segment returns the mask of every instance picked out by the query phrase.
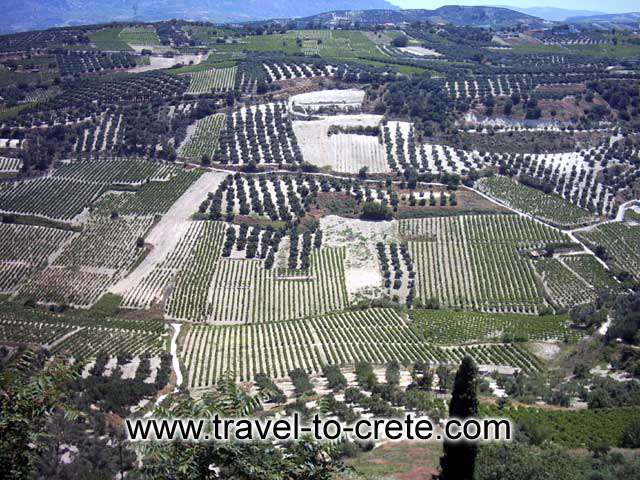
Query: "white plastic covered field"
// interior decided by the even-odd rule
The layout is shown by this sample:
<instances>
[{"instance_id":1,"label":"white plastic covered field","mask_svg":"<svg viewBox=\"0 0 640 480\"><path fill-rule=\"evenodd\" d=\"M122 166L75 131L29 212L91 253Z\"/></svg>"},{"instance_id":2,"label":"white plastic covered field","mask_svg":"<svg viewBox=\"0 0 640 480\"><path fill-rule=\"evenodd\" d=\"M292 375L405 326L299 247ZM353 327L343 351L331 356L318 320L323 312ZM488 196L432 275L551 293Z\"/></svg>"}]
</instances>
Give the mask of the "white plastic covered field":
<instances>
[{"instance_id":1,"label":"white plastic covered field","mask_svg":"<svg viewBox=\"0 0 640 480\"><path fill-rule=\"evenodd\" d=\"M411 46L407 47L401 47L397 50L414 55L421 56L441 56L441 54L434 50L418 46Z\"/></svg>"},{"instance_id":2,"label":"white plastic covered field","mask_svg":"<svg viewBox=\"0 0 640 480\"><path fill-rule=\"evenodd\" d=\"M295 110L301 109L307 112L316 111L324 107L334 107L345 110L356 110L360 108L364 100L365 94L364 90L351 89L346 90L327 90L310 92L297 95L290 98L289 103L291 108Z\"/></svg>"},{"instance_id":3,"label":"white plastic covered field","mask_svg":"<svg viewBox=\"0 0 640 480\"><path fill-rule=\"evenodd\" d=\"M333 171L348 173L357 173L363 167L367 167L369 173L386 173L390 172L386 157L386 151L384 146L376 136L357 134L345 134L341 133L328 136L330 126L355 127L377 126L383 117L376 115L341 115L326 117L320 120L306 121L293 121L293 128L305 160L310 163L322 167L330 167Z\"/></svg>"}]
</instances>

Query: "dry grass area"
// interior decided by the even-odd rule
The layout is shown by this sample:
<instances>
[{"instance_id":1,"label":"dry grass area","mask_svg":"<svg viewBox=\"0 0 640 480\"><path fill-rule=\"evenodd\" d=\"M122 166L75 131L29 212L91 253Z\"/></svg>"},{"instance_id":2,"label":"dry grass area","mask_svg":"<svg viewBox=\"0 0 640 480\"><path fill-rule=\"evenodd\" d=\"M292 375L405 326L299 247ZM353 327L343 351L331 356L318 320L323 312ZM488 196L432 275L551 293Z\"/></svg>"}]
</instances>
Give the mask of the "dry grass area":
<instances>
[{"instance_id":1,"label":"dry grass area","mask_svg":"<svg viewBox=\"0 0 640 480\"><path fill-rule=\"evenodd\" d=\"M402 480L432 480L433 476L438 473L439 459L442 454L442 445L434 442L396 442L384 444L373 450L359 455L346 461L347 466L354 468L359 474L351 477L342 477L361 480L380 478Z\"/></svg>"}]
</instances>

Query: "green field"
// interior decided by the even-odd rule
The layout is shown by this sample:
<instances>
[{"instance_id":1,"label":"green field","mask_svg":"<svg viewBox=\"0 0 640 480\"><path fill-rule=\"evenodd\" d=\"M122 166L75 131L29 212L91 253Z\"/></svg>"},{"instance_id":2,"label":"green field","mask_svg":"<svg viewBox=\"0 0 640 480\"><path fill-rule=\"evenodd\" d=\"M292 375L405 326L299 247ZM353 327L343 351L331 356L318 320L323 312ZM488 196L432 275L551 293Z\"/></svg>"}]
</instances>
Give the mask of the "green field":
<instances>
[{"instance_id":1,"label":"green field","mask_svg":"<svg viewBox=\"0 0 640 480\"><path fill-rule=\"evenodd\" d=\"M101 30L89 34L89 38L95 45L97 49L105 51L132 51L128 44L123 41L120 37L120 33L122 32L122 28L109 28Z\"/></svg>"},{"instance_id":2,"label":"green field","mask_svg":"<svg viewBox=\"0 0 640 480\"><path fill-rule=\"evenodd\" d=\"M119 36L121 40L129 45L144 46L160 46L160 40L155 31L152 27L129 27L131 28L126 28L120 31Z\"/></svg>"},{"instance_id":3,"label":"green field","mask_svg":"<svg viewBox=\"0 0 640 480\"><path fill-rule=\"evenodd\" d=\"M633 420L640 417L640 407L630 407L603 409L571 410L548 410L533 408L509 408L501 410L494 406L482 406L480 412L482 416L508 417L520 425L524 424L534 428L545 438L570 448L578 448L587 446L592 442L603 442L614 447L618 445L622 431Z\"/></svg>"},{"instance_id":4,"label":"green field","mask_svg":"<svg viewBox=\"0 0 640 480\"><path fill-rule=\"evenodd\" d=\"M556 54L575 55L590 56L598 58L623 58L634 57L640 55L640 45L621 44L615 45L554 45L532 44L524 44L522 45L514 45L512 49L504 52L509 53L522 55L527 54Z\"/></svg>"},{"instance_id":5,"label":"green field","mask_svg":"<svg viewBox=\"0 0 640 480\"><path fill-rule=\"evenodd\" d=\"M569 319L568 315L555 315L537 316L518 314L488 314L472 312L458 312L442 310L422 311L416 310L411 312L411 317L415 331L425 337L430 342L441 344L458 344L474 342L501 342L507 340L512 341L545 340L562 339L566 337L579 337L583 334L568 327Z\"/></svg>"},{"instance_id":6,"label":"green field","mask_svg":"<svg viewBox=\"0 0 640 480\"><path fill-rule=\"evenodd\" d=\"M326 59L339 58L345 59L363 57L372 57L384 59L389 57L379 51L374 42L369 39L362 31L326 31L304 30L280 34L244 36L240 38L234 38L225 43L216 43L216 37L209 37L201 30L196 37L220 52L280 52L293 55L319 55Z\"/></svg>"}]
</instances>

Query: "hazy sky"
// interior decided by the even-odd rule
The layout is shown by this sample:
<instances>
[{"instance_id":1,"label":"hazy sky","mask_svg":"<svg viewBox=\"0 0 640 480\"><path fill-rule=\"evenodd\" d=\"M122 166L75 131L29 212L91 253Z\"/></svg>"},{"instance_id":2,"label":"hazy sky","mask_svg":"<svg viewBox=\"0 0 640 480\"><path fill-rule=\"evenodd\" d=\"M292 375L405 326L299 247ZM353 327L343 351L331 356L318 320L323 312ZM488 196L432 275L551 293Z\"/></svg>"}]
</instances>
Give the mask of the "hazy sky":
<instances>
[{"instance_id":1,"label":"hazy sky","mask_svg":"<svg viewBox=\"0 0 640 480\"><path fill-rule=\"evenodd\" d=\"M501 0L488 1L486 0L452 0L448 1L432 0L387 0L403 8L423 8L430 9L439 7L445 5L513 5L521 8L534 7L554 7L566 9L599 11L612 13L631 12L640 10L640 5L638 0L612 0L608 1L596 0L522 0L515 1Z\"/></svg>"}]
</instances>

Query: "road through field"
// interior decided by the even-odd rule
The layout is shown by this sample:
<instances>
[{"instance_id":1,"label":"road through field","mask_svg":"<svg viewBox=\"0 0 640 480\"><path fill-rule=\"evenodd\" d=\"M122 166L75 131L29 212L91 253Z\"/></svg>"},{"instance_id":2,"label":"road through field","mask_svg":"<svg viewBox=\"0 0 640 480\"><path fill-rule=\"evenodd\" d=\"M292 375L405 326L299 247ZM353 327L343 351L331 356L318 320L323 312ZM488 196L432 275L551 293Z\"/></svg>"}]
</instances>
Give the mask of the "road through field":
<instances>
[{"instance_id":1,"label":"road through field","mask_svg":"<svg viewBox=\"0 0 640 480\"><path fill-rule=\"evenodd\" d=\"M195 182L188 189L152 229L145 239L145 243L151 245L151 250L137 268L110 289L111 293L122 295L133 289L157 266L162 263L175 248L188 231L192 215L197 212L198 207L205 198L209 192L214 192L227 174L218 172L206 172Z\"/></svg>"}]
</instances>

